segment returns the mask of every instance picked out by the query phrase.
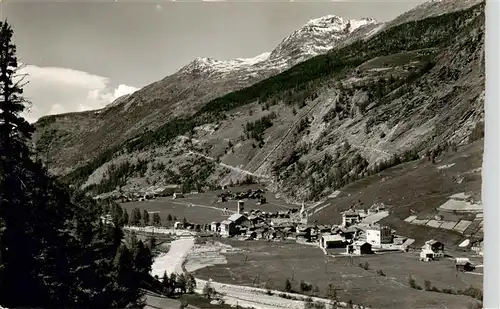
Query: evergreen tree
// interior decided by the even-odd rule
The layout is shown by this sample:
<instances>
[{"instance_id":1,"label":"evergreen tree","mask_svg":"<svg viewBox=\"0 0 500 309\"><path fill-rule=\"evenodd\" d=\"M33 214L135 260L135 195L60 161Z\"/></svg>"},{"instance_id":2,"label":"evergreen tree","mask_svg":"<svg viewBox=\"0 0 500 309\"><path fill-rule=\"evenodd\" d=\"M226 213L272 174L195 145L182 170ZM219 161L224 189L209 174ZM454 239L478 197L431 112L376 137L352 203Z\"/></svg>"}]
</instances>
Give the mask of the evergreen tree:
<instances>
[{"instance_id":1,"label":"evergreen tree","mask_svg":"<svg viewBox=\"0 0 500 309\"><path fill-rule=\"evenodd\" d=\"M181 273L177 278L177 288L179 288L182 294L186 293L187 291L187 281L186 277L184 273Z\"/></svg>"},{"instance_id":2,"label":"evergreen tree","mask_svg":"<svg viewBox=\"0 0 500 309\"><path fill-rule=\"evenodd\" d=\"M121 226L123 226L123 220L124 212L121 206L119 205L115 202L110 202L112 203L113 211L114 209L112 216L114 225L115 224Z\"/></svg>"},{"instance_id":3,"label":"evergreen tree","mask_svg":"<svg viewBox=\"0 0 500 309\"><path fill-rule=\"evenodd\" d=\"M153 235L153 237L149 238L148 245L149 250L152 252L156 246L156 239Z\"/></svg>"},{"instance_id":4,"label":"evergreen tree","mask_svg":"<svg viewBox=\"0 0 500 309\"><path fill-rule=\"evenodd\" d=\"M171 214L168 214L167 221L172 221L173 219Z\"/></svg>"},{"instance_id":5,"label":"evergreen tree","mask_svg":"<svg viewBox=\"0 0 500 309\"><path fill-rule=\"evenodd\" d=\"M135 273L130 252L121 243L124 234L119 226L104 224L99 218L107 209L114 214L119 214L121 208L114 204L100 205L80 191L73 191L57 182L39 162L32 161L28 141L35 129L20 116L26 103L22 96L21 82L14 82L17 70L16 47L11 43L13 32L7 23L0 22L0 306L15 307L59 308L67 307L98 308L142 306L139 281L129 280Z\"/></svg>"},{"instance_id":6,"label":"evergreen tree","mask_svg":"<svg viewBox=\"0 0 500 309\"><path fill-rule=\"evenodd\" d=\"M132 211L130 216L129 225L134 226L139 226L141 222L141 214L139 209L138 208L134 208Z\"/></svg>"},{"instance_id":7,"label":"evergreen tree","mask_svg":"<svg viewBox=\"0 0 500 309\"><path fill-rule=\"evenodd\" d=\"M194 293L194 292L196 288L196 281L192 274L188 273L186 276L186 289L188 293Z\"/></svg>"},{"instance_id":8,"label":"evergreen tree","mask_svg":"<svg viewBox=\"0 0 500 309\"><path fill-rule=\"evenodd\" d=\"M31 153L27 145L35 128L20 116L28 103L23 97L22 78L17 75L18 65L16 55L16 47L12 42L13 31L7 23L0 22L0 228L0 298L0 304L11 305L18 305L17 301L27 305L48 302L50 298L46 291L53 288L56 280L51 272L58 271L46 264L51 263L64 262L64 256L58 245L61 235L56 229L64 229L64 214L52 209L53 218L45 207L55 208L52 194L45 195L45 190L53 186L52 182L46 181L47 176L40 164L32 161L30 157ZM44 252L50 252L46 262L42 261ZM30 291L30 298L25 297L25 291ZM46 276L48 283L43 283ZM48 243L44 247L43 242Z\"/></svg>"},{"instance_id":9,"label":"evergreen tree","mask_svg":"<svg viewBox=\"0 0 500 309\"><path fill-rule=\"evenodd\" d=\"M165 294L170 295L171 293L171 286L169 278L166 272L167 271L165 271L162 278L162 287Z\"/></svg>"},{"instance_id":10,"label":"evergreen tree","mask_svg":"<svg viewBox=\"0 0 500 309\"><path fill-rule=\"evenodd\" d=\"M114 261L114 266L116 270L116 283L123 287L118 294L121 304L115 304L119 307L124 306L132 302L136 302L142 296L139 287L140 282L135 278L136 276L132 254L126 246L122 244L118 249Z\"/></svg>"},{"instance_id":11,"label":"evergreen tree","mask_svg":"<svg viewBox=\"0 0 500 309\"><path fill-rule=\"evenodd\" d=\"M148 226L150 221L149 212L147 210L143 210L143 214L142 218L143 220L143 224L144 226Z\"/></svg>"},{"instance_id":12,"label":"evergreen tree","mask_svg":"<svg viewBox=\"0 0 500 309\"><path fill-rule=\"evenodd\" d=\"M170 286L171 292L171 294L175 294L177 289L177 281L178 279L176 273L171 273L169 279Z\"/></svg>"},{"instance_id":13,"label":"evergreen tree","mask_svg":"<svg viewBox=\"0 0 500 309\"><path fill-rule=\"evenodd\" d=\"M129 215L126 209L124 209L122 218L121 222L121 226L125 226L125 225L129 224Z\"/></svg>"},{"instance_id":14,"label":"evergreen tree","mask_svg":"<svg viewBox=\"0 0 500 309\"><path fill-rule=\"evenodd\" d=\"M133 259L135 268L140 277L143 278L148 275L151 270L152 262L153 258L150 249L146 246L145 246L143 242L139 240L134 244L133 253Z\"/></svg>"},{"instance_id":15,"label":"evergreen tree","mask_svg":"<svg viewBox=\"0 0 500 309\"><path fill-rule=\"evenodd\" d=\"M153 216L153 225L156 226L160 226L161 224L161 218L159 213L154 213Z\"/></svg>"}]
</instances>

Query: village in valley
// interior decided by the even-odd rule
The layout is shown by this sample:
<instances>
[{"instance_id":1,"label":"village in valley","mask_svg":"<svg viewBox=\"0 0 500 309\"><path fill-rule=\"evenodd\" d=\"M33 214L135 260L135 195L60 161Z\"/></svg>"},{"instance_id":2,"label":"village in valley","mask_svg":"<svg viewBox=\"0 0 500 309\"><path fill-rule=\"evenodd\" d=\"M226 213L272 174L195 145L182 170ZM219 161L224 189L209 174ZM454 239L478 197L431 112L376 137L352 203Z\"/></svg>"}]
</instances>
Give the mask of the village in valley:
<instances>
[{"instance_id":1,"label":"village in valley","mask_svg":"<svg viewBox=\"0 0 500 309\"><path fill-rule=\"evenodd\" d=\"M346 274L338 276L341 283L330 282L321 288L313 283L315 277L314 272L307 279L293 279L297 275L281 274L281 278L270 278L261 284L260 274L253 278L224 278L225 282L220 282L220 269L233 258L238 260L244 257L243 267L248 267L248 262L253 246L263 254L275 256L277 260L266 266L271 270L277 269L272 263L288 263L288 258L284 255L302 250L311 256L302 261L293 261L291 267L295 273L299 263L323 264L330 281L332 273L347 266L373 272L376 277L387 277L390 269L374 269L378 263L387 268L404 265L404 284L413 290L433 290L445 294L473 296L482 277L482 239L476 235L464 235L464 240L458 245L447 247L446 239L428 239L419 243L402 232L395 230L380 222L389 215L391 210L383 203L376 203L364 208L355 205L339 213L338 217L329 218L330 224L319 223L310 217L322 204L287 204L266 191L262 185L225 187L213 192L194 192L181 193L175 185L147 193L115 196L125 210L131 213L128 225L124 228L128 233L149 239L154 238L156 243L170 243L165 250L158 250L152 274L161 277L165 268L170 263L181 263L184 269L194 273L200 289L209 284L219 284L222 296L212 302L231 302L231 293L236 293L223 284L236 280L259 290L262 295L276 294L283 298L306 296L329 300L331 292L323 291L338 286L335 295L346 304L353 301L342 296L342 291L349 295L348 289L342 288ZM448 276L451 281L460 278L462 288L455 291L446 285L438 288L425 279L419 285L412 274L420 276L418 269L436 273L433 278ZM173 243L183 241L181 252L173 252ZM367 300L361 308L377 308ZM255 305L255 295L250 302L247 298L248 308ZM431 219L444 223L442 215ZM242 307L245 302L241 299L237 303ZM286 292L292 292L293 296L285 296ZM337 264L337 270L328 270ZM281 280L295 283L280 283ZM315 305L321 307L321 301ZM248 271L255 272L255 267ZM475 228L480 230L482 225Z\"/></svg>"}]
</instances>

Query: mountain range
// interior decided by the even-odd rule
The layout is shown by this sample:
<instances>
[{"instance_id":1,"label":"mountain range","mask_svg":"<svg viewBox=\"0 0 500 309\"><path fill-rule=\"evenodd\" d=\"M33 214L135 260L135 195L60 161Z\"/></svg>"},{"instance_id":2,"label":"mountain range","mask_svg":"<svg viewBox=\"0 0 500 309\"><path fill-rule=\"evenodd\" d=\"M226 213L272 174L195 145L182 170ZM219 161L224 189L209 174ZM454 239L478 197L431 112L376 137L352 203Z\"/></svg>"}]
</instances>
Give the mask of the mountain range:
<instances>
[{"instance_id":1,"label":"mountain range","mask_svg":"<svg viewBox=\"0 0 500 309\"><path fill-rule=\"evenodd\" d=\"M484 2L475 0L449 1L427 2L387 23L378 22L373 19L347 20L333 14L309 21L285 38L274 50L249 59L219 60L208 58L196 58L177 72L126 96L99 110L42 117L36 124L37 130L33 141L40 157L57 176L94 194L124 191L134 191L180 183L185 190L212 188L233 182L265 181L272 190L293 201L312 201L321 199L341 187L395 165L424 157L433 160L448 150L462 147L480 138L484 111Z\"/></svg>"}]
</instances>

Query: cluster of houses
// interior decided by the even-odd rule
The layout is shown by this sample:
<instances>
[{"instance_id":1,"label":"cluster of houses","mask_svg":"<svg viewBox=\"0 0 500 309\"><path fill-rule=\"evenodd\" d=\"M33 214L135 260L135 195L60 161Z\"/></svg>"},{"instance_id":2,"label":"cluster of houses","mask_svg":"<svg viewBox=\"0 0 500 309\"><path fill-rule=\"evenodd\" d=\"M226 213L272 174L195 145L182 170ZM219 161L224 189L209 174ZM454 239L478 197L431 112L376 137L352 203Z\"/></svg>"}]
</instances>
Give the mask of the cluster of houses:
<instances>
[{"instance_id":1,"label":"cluster of houses","mask_svg":"<svg viewBox=\"0 0 500 309\"><path fill-rule=\"evenodd\" d=\"M334 226L327 232L322 233L319 243L320 247L328 254L334 255L339 254L356 255L371 254L378 251L397 251L401 250L406 251L409 246L413 241L402 236L398 236L395 231L386 226L373 223L369 223L363 222L363 219L374 212L383 211L384 209L381 205L380 208L373 207L367 210L357 210L351 209L342 213L342 224Z\"/></svg>"},{"instance_id":2,"label":"cluster of houses","mask_svg":"<svg viewBox=\"0 0 500 309\"><path fill-rule=\"evenodd\" d=\"M217 202L221 203L229 200L233 200L252 199L258 200L257 205L261 205L266 203L265 192L263 189L248 189L248 190L240 192L232 192L228 190L217 195L218 199Z\"/></svg>"},{"instance_id":3,"label":"cluster of houses","mask_svg":"<svg viewBox=\"0 0 500 309\"><path fill-rule=\"evenodd\" d=\"M388 227L375 224L367 224L362 222L366 216L384 210L383 206L379 205L366 210L348 210L342 214L342 223L338 225L320 225L308 223L308 217L303 204L301 209L295 209L274 213L266 213L259 210L244 211L244 201L238 201L238 211L221 222L212 222L210 229L211 232L222 237L237 237L248 240L255 239L271 239L278 240L291 239L301 242L312 243L320 246L326 254L368 254L380 251L405 250L413 241L397 235Z\"/></svg>"},{"instance_id":4,"label":"cluster of houses","mask_svg":"<svg viewBox=\"0 0 500 309\"><path fill-rule=\"evenodd\" d=\"M441 259L446 257L444 250L444 244L436 240L432 239L426 242L421 248L420 257L420 261L428 262ZM459 257L455 259L455 267L457 271L466 272L474 271L475 267L469 258Z\"/></svg>"}]
</instances>

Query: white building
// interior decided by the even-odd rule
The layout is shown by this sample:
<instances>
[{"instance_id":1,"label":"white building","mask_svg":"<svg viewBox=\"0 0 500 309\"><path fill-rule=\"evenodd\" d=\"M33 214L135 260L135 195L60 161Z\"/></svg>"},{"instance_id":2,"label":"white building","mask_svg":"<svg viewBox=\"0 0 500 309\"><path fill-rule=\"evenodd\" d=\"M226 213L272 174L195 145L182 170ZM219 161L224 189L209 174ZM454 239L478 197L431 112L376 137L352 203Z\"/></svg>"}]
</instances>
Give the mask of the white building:
<instances>
[{"instance_id":1,"label":"white building","mask_svg":"<svg viewBox=\"0 0 500 309\"><path fill-rule=\"evenodd\" d=\"M383 244L393 243L392 242L393 238L392 236L392 232L390 228L386 226L382 226L374 225L375 226L371 226L366 229L366 241L375 247L379 247Z\"/></svg>"},{"instance_id":2,"label":"white building","mask_svg":"<svg viewBox=\"0 0 500 309\"><path fill-rule=\"evenodd\" d=\"M337 248L342 247L342 248L346 246L346 241L342 236L338 235L328 235L326 234L321 237L320 242L320 247L325 249L332 248Z\"/></svg>"},{"instance_id":3,"label":"white building","mask_svg":"<svg viewBox=\"0 0 500 309\"><path fill-rule=\"evenodd\" d=\"M181 193L177 192L173 194L173 199L184 198L184 195Z\"/></svg>"},{"instance_id":4,"label":"white building","mask_svg":"<svg viewBox=\"0 0 500 309\"><path fill-rule=\"evenodd\" d=\"M422 250L420 254L420 260L422 261L426 261L435 260L444 257L444 244L438 241L434 240L429 240L422 246Z\"/></svg>"},{"instance_id":5,"label":"white building","mask_svg":"<svg viewBox=\"0 0 500 309\"><path fill-rule=\"evenodd\" d=\"M223 237L229 237L234 235L235 231L235 225L233 221L229 220L225 220L220 223L220 235Z\"/></svg>"},{"instance_id":6,"label":"white building","mask_svg":"<svg viewBox=\"0 0 500 309\"><path fill-rule=\"evenodd\" d=\"M353 210L349 210L342 213L342 226L347 227L351 225L354 225L360 222L361 220L361 218L358 212Z\"/></svg>"}]
</instances>

